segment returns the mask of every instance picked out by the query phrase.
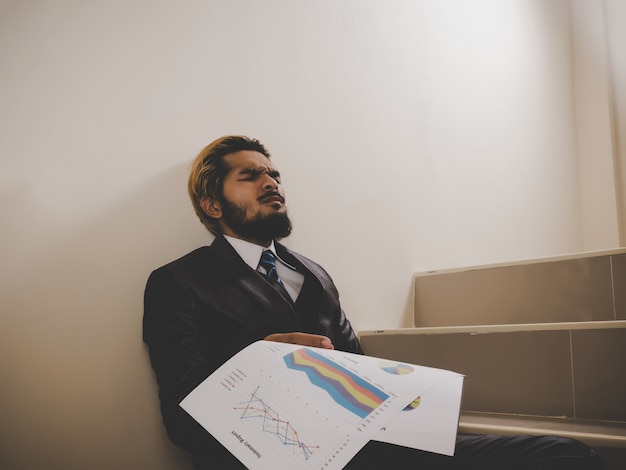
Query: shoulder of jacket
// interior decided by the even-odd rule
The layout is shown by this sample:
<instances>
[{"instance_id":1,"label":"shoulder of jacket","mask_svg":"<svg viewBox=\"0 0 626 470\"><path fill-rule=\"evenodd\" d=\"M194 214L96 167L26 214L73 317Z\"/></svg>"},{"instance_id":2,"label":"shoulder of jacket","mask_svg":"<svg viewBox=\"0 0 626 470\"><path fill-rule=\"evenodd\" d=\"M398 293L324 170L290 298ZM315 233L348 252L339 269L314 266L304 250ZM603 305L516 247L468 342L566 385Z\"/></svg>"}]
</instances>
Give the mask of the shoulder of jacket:
<instances>
[{"instance_id":1,"label":"shoulder of jacket","mask_svg":"<svg viewBox=\"0 0 626 470\"><path fill-rule=\"evenodd\" d=\"M196 249L156 269L156 271L161 270L175 270L179 268L200 262L205 262L212 256L211 251L209 246L204 246Z\"/></svg>"}]
</instances>

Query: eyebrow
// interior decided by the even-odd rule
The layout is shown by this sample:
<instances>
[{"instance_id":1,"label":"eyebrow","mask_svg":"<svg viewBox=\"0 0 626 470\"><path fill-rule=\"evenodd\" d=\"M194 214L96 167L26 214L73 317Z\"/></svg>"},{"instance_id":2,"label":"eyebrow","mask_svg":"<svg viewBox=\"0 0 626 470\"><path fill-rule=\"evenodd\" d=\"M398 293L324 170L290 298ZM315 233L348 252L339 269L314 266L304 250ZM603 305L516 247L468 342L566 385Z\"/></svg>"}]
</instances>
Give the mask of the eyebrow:
<instances>
[{"instance_id":1,"label":"eyebrow","mask_svg":"<svg viewBox=\"0 0 626 470\"><path fill-rule=\"evenodd\" d=\"M259 176L266 173L271 177L280 177L280 172L272 168L258 167L252 168L244 168L239 171L239 175Z\"/></svg>"}]
</instances>

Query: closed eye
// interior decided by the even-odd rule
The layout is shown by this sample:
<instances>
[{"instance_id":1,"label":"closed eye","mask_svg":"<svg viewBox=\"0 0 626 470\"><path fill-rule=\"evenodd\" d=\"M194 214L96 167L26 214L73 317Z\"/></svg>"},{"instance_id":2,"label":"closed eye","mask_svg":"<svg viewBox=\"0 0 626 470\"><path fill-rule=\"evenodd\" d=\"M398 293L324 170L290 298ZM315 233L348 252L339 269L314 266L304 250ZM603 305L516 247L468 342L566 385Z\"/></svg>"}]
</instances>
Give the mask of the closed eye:
<instances>
[{"instance_id":1,"label":"closed eye","mask_svg":"<svg viewBox=\"0 0 626 470\"><path fill-rule=\"evenodd\" d=\"M268 172L268 175L273 178L273 179L279 183L281 182L280 172L279 174L279 172L275 170L272 170Z\"/></svg>"},{"instance_id":2,"label":"closed eye","mask_svg":"<svg viewBox=\"0 0 626 470\"><path fill-rule=\"evenodd\" d=\"M254 181L260 177L261 175L266 174L279 183L280 183L280 173L276 170L268 170L264 168L260 169L252 168L242 169L240 172L241 177L237 180L242 181Z\"/></svg>"}]
</instances>

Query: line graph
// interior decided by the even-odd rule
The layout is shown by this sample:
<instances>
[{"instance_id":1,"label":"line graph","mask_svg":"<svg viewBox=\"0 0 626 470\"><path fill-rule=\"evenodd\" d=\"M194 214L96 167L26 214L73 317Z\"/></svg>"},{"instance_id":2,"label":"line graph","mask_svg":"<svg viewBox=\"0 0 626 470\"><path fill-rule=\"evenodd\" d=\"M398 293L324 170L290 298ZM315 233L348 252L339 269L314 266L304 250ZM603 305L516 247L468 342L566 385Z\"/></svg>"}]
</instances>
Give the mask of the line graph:
<instances>
[{"instance_id":1,"label":"line graph","mask_svg":"<svg viewBox=\"0 0 626 470\"><path fill-rule=\"evenodd\" d=\"M255 419L260 421L262 431L275 435L283 445L291 447L294 454L302 454L305 460L308 460L319 446L317 445L309 445L301 441L297 431L292 426L288 420L282 419L278 413L261 398L258 396L259 386L250 395L249 400L240 403L233 409L241 412L240 419L244 420L251 419Z\"/></svg>"}]
</instances>

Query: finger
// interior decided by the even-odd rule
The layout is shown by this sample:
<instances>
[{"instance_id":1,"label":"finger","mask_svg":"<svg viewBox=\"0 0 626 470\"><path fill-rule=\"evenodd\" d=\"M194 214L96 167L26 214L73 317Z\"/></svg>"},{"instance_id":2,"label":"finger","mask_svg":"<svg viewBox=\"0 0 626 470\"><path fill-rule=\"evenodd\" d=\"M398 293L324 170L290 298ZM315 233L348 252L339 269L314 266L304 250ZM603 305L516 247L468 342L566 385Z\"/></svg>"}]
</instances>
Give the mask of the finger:
<instances>
[{"instance_id":1,"label":"finger","mask_svg":"<svg viewBox=\"0 0 626 470\"><path fill-rule=\"evenodd\" d=\"M331 340L326 336L303 333L289 333L288 336L288 342L293 344L297 344L327 349L334 349Z\"/></svg>"},{"instance_id":2,"label":"finger","mask_svg":"<svg viewBox=\"0 0 626 470\"><path fill-rule=\"evenodd\" d=\"M264 340L309 346L327 349L334 349L332 342L328 337L324 336L297 332L298 333L279 333L268 335Z\"/></svg>"}]
</instances>

